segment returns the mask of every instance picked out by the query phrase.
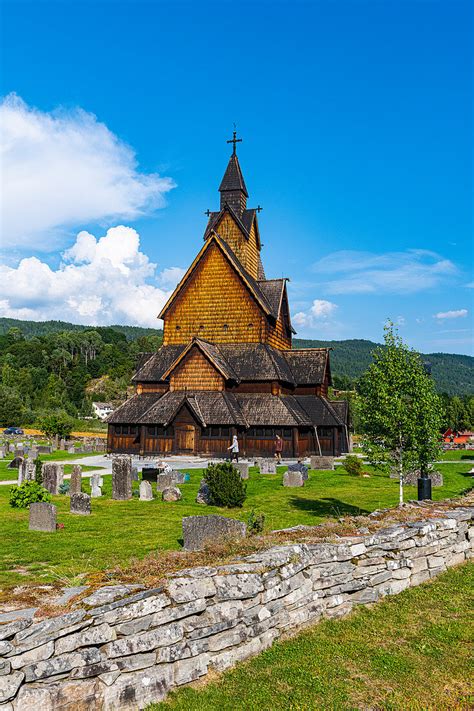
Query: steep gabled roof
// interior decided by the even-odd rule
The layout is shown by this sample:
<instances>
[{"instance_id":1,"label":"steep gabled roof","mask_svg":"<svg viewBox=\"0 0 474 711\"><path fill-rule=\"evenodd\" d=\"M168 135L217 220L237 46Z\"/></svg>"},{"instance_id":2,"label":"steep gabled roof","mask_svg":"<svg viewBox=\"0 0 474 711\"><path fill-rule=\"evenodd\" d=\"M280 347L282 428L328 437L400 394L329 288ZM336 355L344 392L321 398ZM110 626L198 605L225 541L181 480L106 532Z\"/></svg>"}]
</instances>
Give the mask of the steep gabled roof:
<instances>
[{"instance_id":1,"label":"steep gabled roof","mask_svg":"<svg viewBox=\"0 0 474 711\"><path fill-rule=\"evenodd\" d=\"M107 423L122 424L136 423L151 408L157 403L162 396L162 393L144 393L140 394L135 394L113 412L106 419Z\"/></svg>"},{"instance_id":2,"label":"steep gabled roof","mask_svg":"<svg viewBox=\"0 0 474 711\"><path fill-rule=\"evenodd\" d=\"M285 351L285 357L293 374L295 382L299 385L314 385L323 383L326 370L329 366L329 349L325 348L319 349L297 349Z\"/></svg>"},{"instance_id":3,"label":"steep gabled roof","mask_svg":"<svg viewBox=\"0 0 474 711\"><path fill-rule=\"evenodd\" d=\"M201 339L194 337L169 366L167 370L163 374L162 378L167 378L186 357L189 352L194 348L199 349L224 378L228 380L231 379L238 380L237 376L232 368L220 352L217 346Z\"/></svg>"},{"instance_id":4,"label":"steep gabled roof","mask_svg":"<svg viewBox=\"0 0 474 711\"><path fill-rule=\"evenodd\" d=\"M167 311L174 300L184 287L202 258L206 251L210 248L211 244L216 244L247 287L254 298L266 314L272 316L272 310L267 300L258 283L247 271L243 266L233 251L223 238L213 231L208 240L206 241L186 273L177 286L160 313L158 317L163 319Z\"/></svg>"},{"instance_id":5,"label":"steep gabled roof","mask_svg":"<svg viewBox=\"0 0 474 711\"><path fill-rule=\"evenodd\" d=\"M322 397L317 397L309 395L295 395L294 398L307 415L313 424L317 426L337 426L346 424L346 422L341 420L340 416L334 409L329 401Z\"/></svg>"},{"instance_id":6,"label":"steep gabled roof","mask_svg":"<svg viewBox=\"0 0 474 711\"><path fill-rule=\"evenodd\" d=\"M289 280L286 278L279 279L259 280L257 283L264 294L272 310L272 314L276 320L278 319L285 291L286 283Z\"/></svg>"},{"instance_id":7,"label":"steep gabled roof","mask_svg":"<svg viewBox=\"0 0 474 711\"><path fill-rule=\"evenodd\" d=\"M261 244L256 211L255 209L245 209L240 217L230 205L225 204L220 211L212 212L210 213L208 222L204 234L204 240L208 239L213 230L218 231L219 223L226 213L230 215L239 228L246 239L249 239L251 232L252 225L255 220L255 230L257 245L260 250Z\"/></svg>"},{"instance_id":8,"label":"steep gabled roof","mask_svg":"<svg viewBox=\"0 0 474 711\"><path fill-rule=\"evenodd\" d=\"M248 194L238 158L235 152L230 157L229 162L219 188L219 192L242 191L247 198Z\"/></svg>"},{"instance_id":9,"label":"steep gabled roof","mask_svg":"<svg viewBox=\"0 0 474 711\"><path fill-rule=\"evenodd\" d=\"M178 345L171 345L164 347L162 346L157 352L150 354L143 354L144 357L140 359L136 371L132 377L132 382L159 382L164 380L164 374L185 348L183 343Z\"/></svg>"}]
</instances>

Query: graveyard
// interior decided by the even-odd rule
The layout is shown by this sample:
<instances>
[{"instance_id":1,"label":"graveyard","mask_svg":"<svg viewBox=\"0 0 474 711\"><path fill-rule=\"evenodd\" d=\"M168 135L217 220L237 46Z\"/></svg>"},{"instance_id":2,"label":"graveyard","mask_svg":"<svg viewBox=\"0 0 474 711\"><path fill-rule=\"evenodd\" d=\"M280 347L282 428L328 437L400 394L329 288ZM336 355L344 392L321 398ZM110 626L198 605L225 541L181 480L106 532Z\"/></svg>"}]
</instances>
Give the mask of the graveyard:
<instances>
[{"instance_id":1,"label":"graveyard","mask_svg":"<svg viewBox=\"0 0 474 711\"><path fill-rule=\"evenodd\" d=\"M282 486L287 466L277 467L276 474L261 474L256 466L250 466L247 483L247 497L242 508L229 509L195 503L205 469L185 469L188 481L178 484L182 497L179 501L162 501L162 492L152 483L152 500L139 500L141 472L132 484L132 498L120 501L112 499L112 476L96 470L103 482L99 496L91 497L91 515L78 516L70 512L71 500L70 493L52 495L52 502L57 508L57 523L64 527L49 533L28 530L29 509L14 509L9 506L10 485L0 485L0 513L3 524L3 543L0 559L0 585L2 598L7 600L13 587L20 586L21 594L27 597L29 588L46 584L59 588L102 580L120 578L120 571L150 555L157 557L169 551L182 551L182 517L217 514L246 522L252 511L265 516L265 532L297 526L314 526L323 522L335 522L344 517L369 514L375 510L397 506L398 482L367 464L366 469L370 476L366 478L349 476L340 465L333 470L310 470L303 487ZM443 487L433 487L433 499L439 501L460 495L472 486L472 462L465 458L470 454L460 450L453 461L453 452L442 455L442 463L438 465L444 479ZM69 475L74 467L66 462L73 456L61 451L41 456L45 463L64 463L64 473ZM94 481L83 475L79 491L91 495ZM7 460L0 463L2 476L10 478L18 470L7 470ZM416 487L406 486L406 499L416 499ZM82 471L87 474L91 468L83 463ZM87 463L88 453L81 457Z\"/></svg>"}]
</instances>

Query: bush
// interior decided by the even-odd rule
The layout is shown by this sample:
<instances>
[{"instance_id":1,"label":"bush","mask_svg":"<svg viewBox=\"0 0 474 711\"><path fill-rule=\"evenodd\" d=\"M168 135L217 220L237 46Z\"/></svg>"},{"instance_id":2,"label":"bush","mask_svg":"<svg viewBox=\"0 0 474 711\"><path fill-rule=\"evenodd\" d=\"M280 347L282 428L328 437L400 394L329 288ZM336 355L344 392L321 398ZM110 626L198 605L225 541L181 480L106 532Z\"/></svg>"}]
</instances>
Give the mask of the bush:
<instances>
[{"instance_id":1,"label":"bush","mask_svg":"<svg viewBox=\"0 0 474 711\"><path fill-rule=\"evenodd\" d=\"M27 508L31 503L42 502L51 502L51 494L44 488L35 481L26 481L19 486L13 486L10 490L10 497L9 502L11 507L16 508Z\"/></svg>"},{"instance_id":2,"label":"bush","mask_svg":"<svg viewBox=\"0 0 474 711\"><path fill-rule=\"evenodd\" d=\"M253 535L263 533L265 521L265 515L262 513L256 514L253 508L248 517L247 522L247 528L249 533Z\"/></svg>"},{"instance_id":3,"label":"bush","mask_svg":"<svg viewBox=\"0 0 474 711\"><path fill-rule=\"evenodd\" d=\"M70 484L67 480L66 482L64 482L59 486L58 493L64 495L69 493L70 488Z\"/></svg>"},{"instance_id":4,"label":"bush","mask_svg":"<svg viewBox=\"0 0 474 711\"><path fill-rule=\"evenodd\" d=\"M246 497L246 483L241 479L240 474L232 465L231 463L223 462L224 463L210 464L207 469L204 477L209 489L209 503L212 505L231 508L236 507L242 507Z\"/></svg>"},{"instance_id":5,"label":"bush","mask_svg":"<svg viewBox=\"0 0 474 711\"><path fill-rule=\"evenodd\" d=\"M58 411L57 413L53 413L40 418L38 425L40 430L48 437L52 437L57 436L61 438L66 438L70 435L74 425L74 421L64 412Z\"/></svg>"},{"instance_id":6,"label":"bush","mask_svg":"<svg viewBox=\"0 0 474 711\"><path fill-rule=\"evenodd\" d=\"M348 455L342 462L342 466L349 475L356 476L362 476L363 472L363 463L361 459L355 455Z\"/></svg>"}]
</instances>

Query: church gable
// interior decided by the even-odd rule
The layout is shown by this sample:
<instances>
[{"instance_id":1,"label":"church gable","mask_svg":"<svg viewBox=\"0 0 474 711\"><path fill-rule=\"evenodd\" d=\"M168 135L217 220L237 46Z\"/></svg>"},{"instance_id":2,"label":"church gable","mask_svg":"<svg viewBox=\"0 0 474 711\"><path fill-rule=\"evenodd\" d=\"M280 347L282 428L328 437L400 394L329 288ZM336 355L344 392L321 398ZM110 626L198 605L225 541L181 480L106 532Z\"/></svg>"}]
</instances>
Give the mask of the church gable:
<instances>
[{"instance_id":1,"label":"church gable","mask_svg":"<svg viewBox=\"0 0 474 711\"><path fill-rule=\"evenodd\" d=\"M170 384L170 390L193 391L207 390L216 391L220 391L224 390L225 384L224 378L214 365L207 359L197 346L194 346L183 358L182 360L170 374L169 378Z\"/></svg>"},{"instance_id":2,"label":"church gable","mask_svg":"<svg viewBox=\"0 0 474 711\"><path fill-rule=\"evenodd\" d=\"M256 218L249 215L250 218L245 225L230 209L225 209L212 219L212 229L220 235L226 242L235 254L243 266L255 280L264 278L263 269L260 256L260 249L258 229L256 225ZM209 237L212 231L208 228L206 231L205 238ZM255 210L246 210L245 213L255 213Z\"/></svg>"},{"instance_id":3,"label":"church gable","mask_svg":"<svg viewBox=\"0 0 474 711\"><path fill-rule=\"evenodd\" d=\"M262 307L254 298L242 278L214 240L207 245L188 277L183 279L179 288L168 303L162 313L164 317L163 345L187 343L195 336L215 343L258 342L265 340L266 315Z\"/></svg>"}]
</instances>

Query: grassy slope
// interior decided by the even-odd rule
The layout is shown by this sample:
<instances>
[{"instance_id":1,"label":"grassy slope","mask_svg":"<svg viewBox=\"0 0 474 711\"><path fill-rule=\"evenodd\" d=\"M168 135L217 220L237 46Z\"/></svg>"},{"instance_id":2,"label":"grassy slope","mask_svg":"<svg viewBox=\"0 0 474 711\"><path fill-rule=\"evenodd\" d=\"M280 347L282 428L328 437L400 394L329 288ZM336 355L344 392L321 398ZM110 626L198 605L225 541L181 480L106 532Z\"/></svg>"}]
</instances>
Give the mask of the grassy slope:
<instances>
[{"instance_id":1,"label":"grassy slope","mask_svg":"<svg viewBox=\"0 0 474 711\"><path fill-rule=\"evenodd\" d=\"M158 710L231 711L238 709L265 711L308 710L332 710L375 709L425 711L472 709L474 704L473 672L470 647L474 633L472 610L472 591L474 587L474 563L447 572L436 580L387 599L372 608L361 608L346 619L322 622L291 640L278 643L254 659L237 666L203 688L184 688L172 694L167 703L149 706L148 711Z\"/></svg>"},{"instance_id":2,"label":"grassy slope","mask_svg":"<svg viewBox=\"0 0 474 711\"><path fill-rule=\"evenodd\" d=\"M248 485L248 496L243 509L225 510L195 504L195 499L202 474L201 470L190 470L191 481L181 486L183 499L172 504L160 501L142 502L136 498L123 502L111 500L111 476L104 476L104 497L92 500L92 514L86 517L70 515L68 496L53 497L58 509L58 522L65 523L65 528L53 534L30 532L28 528L28 511L11 509L8 504L9 486L0 486L0 518L2 522L2 545L0 549L0 586L51 581L57 576L72 583L76 575L105 569L138 558L158 549L179 549L182 531L181 522L183 515L221 513L245 521L252 509L265 513L267 530L302 524L314 525L328 517L369 512L377 508L395 506L398 500L398 482L375 472L370 479L353 478L338 470L331 472L312 472L304 488L292 489L282 487L282 475L259 475L253 468ZM472 478L467 473L472 465L457 463L443 464L445 484L441 489L434 489L434 498L439 499L458 494L472 486ZM406 487L406 498L416 498L415 487ZM89 481L84 479L83 490L90 493Z\"/></svg>"}]
</instances>

